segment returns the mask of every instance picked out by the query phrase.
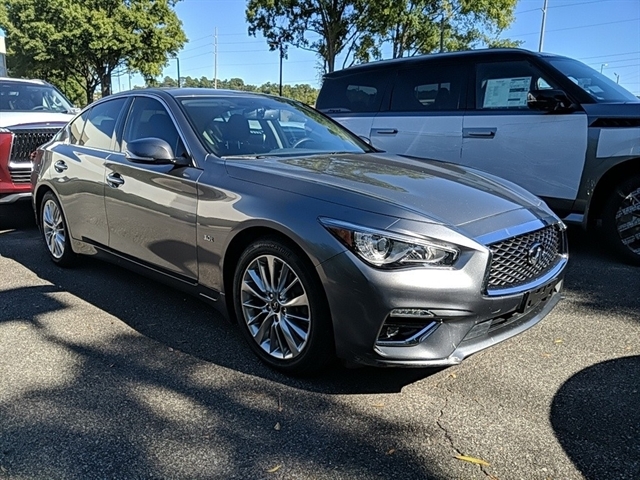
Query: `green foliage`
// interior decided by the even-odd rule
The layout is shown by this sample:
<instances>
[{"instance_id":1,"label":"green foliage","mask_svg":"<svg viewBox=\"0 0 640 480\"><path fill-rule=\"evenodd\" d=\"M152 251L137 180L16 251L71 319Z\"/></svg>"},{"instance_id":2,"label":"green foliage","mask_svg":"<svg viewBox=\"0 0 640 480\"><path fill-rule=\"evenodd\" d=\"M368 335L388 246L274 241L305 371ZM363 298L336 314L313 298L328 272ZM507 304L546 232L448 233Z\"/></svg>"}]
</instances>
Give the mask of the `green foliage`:
<instances>
[{"instance_id":1,"label":"green foliage","mask_svg":"<svg viewBox=\"0 0 640 480\"><path fill-rule=\"evenodd\" d=\"M513 13L518 0L368 0L370 15L358 17L358 28L365 33L356 50L356 59L362 61L380 57L381 46L385 44L392 45L392 58L443 51L453 51L464 50L480 46L497 47L517 47L521 42L499 39L500 33L514 21Z\"/></svg>"},{"instance_id":2,"label":"green foliage","mask_svg":"<svg viewBox=\"0 0 640 480\"><path fill-rule=\"evenodd\" d=\"M255 36L258 31L266 38L271 50L276 50L283 46L290 45L315 52L323 59L325 71L332 72L335 68L336 57L350 48L358 35L356 20L360 14L358 7L367 5L351 0L248 0L246 18L249 25L249 33Z\"/></svg>"},{"instance_id":3,"label":"green foliage","mask_svg":"<svg viewBox=\"0 0 640 480\"><path fill-rule=\"evenodd\" d=\"M279 84L268 82L259 86L247 84L240 78L232 78L228 80L218 80L217 85L218 89L224 89L237 90L277 95L279 94ZM319 91L308 84L297 84L295 85L283 85L283 96L289 98L296 100L311 106L315 104ZM214 88L214 81L205 77L198 78L186 77L181 77L181 86L191 88ZM160 82L151 83L147 81L147 86L170 87L177 87L177 80L167 76Z\"/></svg>"},{"instance_id":4,"label":"green foliage","mask_svg":"<svg viewBox=\"0 0 640 480\"><path fill-rule=\"evenodd\" d=\"M250 34L255 35L259 32L265 37L271 50L292 46L316 52L323 61L325 71L332 72L336 66L336 59L339 55L345 59L342 66L382 58L383 45L391 45L393 58L438 51L453 51L485 46L516 46L520 43L499 38L500 34L514 19L513 14L517 0L248 0L246 14Z\"/></svg>"},{"instance_id":5,"label":"green foliage","mask_svg":"<svg viewBox=\"0 0 640 480\"><path fill-rule=\"evenodd\" d=\"M54 82L68 93L75 93L81 84L87 103L93 100L96 89L100 85L102 96L111 93L111 74L118 68L126 68L132 72L138 72L148 79L159 75L169 56L176 54L186 41L182 26L173 9L177 0L1 0L0 26L6 33L8 52L8 65L12 75L42 78Z\"/></svg>"}]
</instances>

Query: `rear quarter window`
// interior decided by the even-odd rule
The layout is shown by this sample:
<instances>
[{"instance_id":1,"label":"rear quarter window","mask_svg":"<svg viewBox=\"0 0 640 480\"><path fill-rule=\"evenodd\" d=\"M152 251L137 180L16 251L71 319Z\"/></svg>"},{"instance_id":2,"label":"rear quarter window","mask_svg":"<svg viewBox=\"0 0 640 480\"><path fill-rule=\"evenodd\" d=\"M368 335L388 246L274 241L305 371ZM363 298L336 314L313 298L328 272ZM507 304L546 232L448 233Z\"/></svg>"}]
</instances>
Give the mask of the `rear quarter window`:
<instances>
[{"instance_id":1,"label":"rear quarter window","mask_svg":"<svg viewBox=\"0 0 640 480\"><path fill-rule=\"evenodd\" d=\"M380 110L382 100L386 90L390 73L382 71L368 71L349 75L342 75L334 77L326 77L323 83L316 105L319 110L325 113L357 113L376 112Z\"/></svg>"}]
</instances>

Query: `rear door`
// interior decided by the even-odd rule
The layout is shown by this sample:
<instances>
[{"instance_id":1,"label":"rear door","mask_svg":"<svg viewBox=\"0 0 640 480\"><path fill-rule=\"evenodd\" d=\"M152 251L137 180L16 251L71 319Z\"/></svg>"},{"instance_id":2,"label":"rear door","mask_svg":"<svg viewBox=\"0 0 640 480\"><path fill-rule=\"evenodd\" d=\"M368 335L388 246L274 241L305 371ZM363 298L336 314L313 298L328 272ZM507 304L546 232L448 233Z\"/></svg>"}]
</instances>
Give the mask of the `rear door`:
<instances>
[{"instance_id":1,"label":"rear door","mask_svg":"<svg viewBox=\"0 0 640 480\"><path fill-rule=\"evenodd\" d=\"M467 67L463 64L423 62L399 70L393 84L389 110L378 113L372 124L370 136L373 146L388 152L459 163L461 154L463 114L467 81Z\"/></svg>"},{"instance_id":2,"label":"rear door","mask_svg":"<svg viewBox=\"0 0 640 480\"><path fill-rule=\"evenodd\" d=\"M189 156L186 146L167 108L157 99L145 96L137 96L134 100L127 118L120 143L120 152L110 156L106 166L105 206L109 228L109 248L145 265L171 274L186 281L196 283L198 275L196 245L197 182L202 171L194 167L177 167L172 164L164 165L136 163L126 159L125 152L127 143L141 138L154 137L165 140L173 149L176 156Z\"/></svg>"},{"instance_id":3,"label":"rear door","mask_svg":"<svg viewBox=\"0 0 640 480\"><path fill-rule=\"evenodd\" d=\"M330 76L325 78L316 105L319 110L329 116L357 135L365 137L369 137L374 117L383 106L385 95L391 74L389 69L372 70L368 69L348 75Z\"/></svg>"},{"instance_id":4,"label":"rear door","mask_svg":"<svg viewBox=\"0 0 640 480\"><path fill-rule=\"evenodd\" d=\"M61 201L72 237L81 240L106 245L108 241L108 232L104 202L105 162L114 149L114 131L115 125L128 99L118 98L99 103L74 120L68 127L69 137L68 143L57 145L52 154L52 182Z\"/></svg>"},{"instance_id":5,"label":"rear door","mask_svg":"<svg viewBox=\"0 0 640 480\"><path fill-rule=\"evenodd\" d=\"M507 179L546 199L575 200L584 166L587 144L587 116L582 110L565 113L545 112L529 109L526 103L529 90L559 88L556 82L528 60L510 60L499 62L477 63L475 79L475 108L466 112L463 124L463 136L462 163Z\"/></svg>"}]
</instances>

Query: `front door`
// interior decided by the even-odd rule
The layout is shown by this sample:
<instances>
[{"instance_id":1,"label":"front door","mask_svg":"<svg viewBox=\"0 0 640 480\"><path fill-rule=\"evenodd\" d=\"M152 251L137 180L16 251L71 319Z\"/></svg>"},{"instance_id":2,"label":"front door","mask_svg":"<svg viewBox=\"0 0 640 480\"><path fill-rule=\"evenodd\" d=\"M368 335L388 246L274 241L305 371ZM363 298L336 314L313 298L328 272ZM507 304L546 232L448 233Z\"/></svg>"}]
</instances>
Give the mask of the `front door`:
<instances>
[{"instance_id":1,"label":"front door","mask_svg":"<svg viewBox=\"0 0 640 480\"><path fill-rule=\"evenodd\" d=\"M535 194L550 199L575 200L584 166L587 144L587 115L581 111L565 113L542 112L529 109L527 105L527 93L533 89L558 88L551 79L547 78L529 61L509 61L478 64L476 68L475 109L466 112L463 123L462 164L477 168L516 183Z\"/></svg>"},{"instance_id":2,"label":"front door","mask_svg":"<svg viewBox=\"0 0 640 480\"><path fill-rule=\"evenodd\" d=\"M198 277L196 239L197 181L202 171L193 167L178 168L173 165L157 165L145 163L135 163L126 159L123 152L111 155L106 164L105 204L109 229L109 248L148 266L164 271L190 282L196 282ZM123 131L121 151L125 152L127 142L141 138L152 137L161 138L171 145L176 156L187 155L187 151L175 125L164 106L157 99L141 96L135 98Z\"/></svg>"}]
</instances>

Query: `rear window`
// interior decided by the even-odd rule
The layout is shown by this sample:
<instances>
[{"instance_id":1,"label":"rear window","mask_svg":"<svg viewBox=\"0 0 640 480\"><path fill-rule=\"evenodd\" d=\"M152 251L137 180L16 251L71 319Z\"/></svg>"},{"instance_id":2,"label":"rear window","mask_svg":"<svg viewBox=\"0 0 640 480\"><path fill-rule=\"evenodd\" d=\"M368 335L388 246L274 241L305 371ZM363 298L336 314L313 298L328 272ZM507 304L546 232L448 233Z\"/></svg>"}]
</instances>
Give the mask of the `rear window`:
<instances>
[{"instance_id":1,"label":"rear window","mask_svg":"<svg viewBox=\"0 0 640 480\"><path fill-rule=\"evenodd\" d=\"M377 112L380 108L389 78L389 73L383 71L367 72L325 78L316 104L317 109L325 113L350 113Z\"/></svg>"}]
</instances>

